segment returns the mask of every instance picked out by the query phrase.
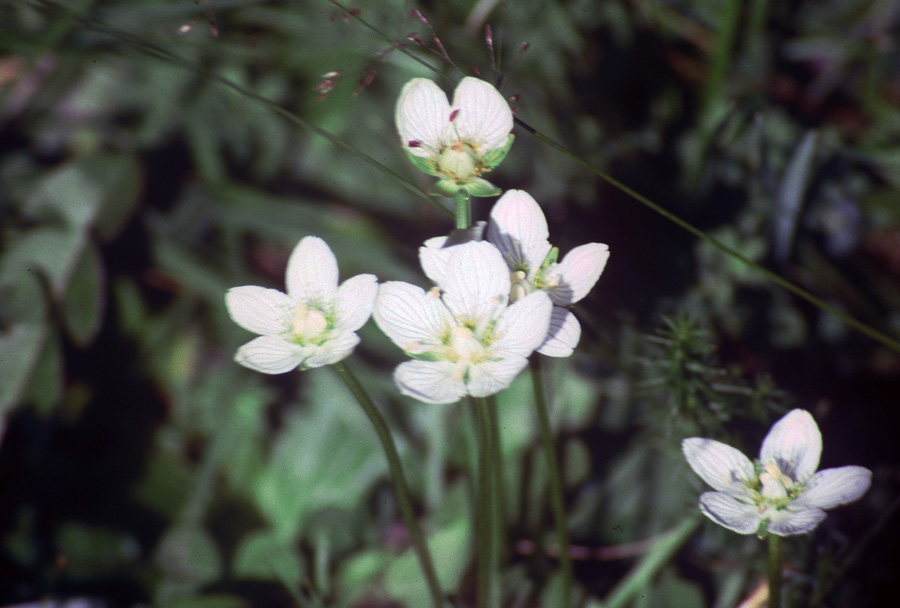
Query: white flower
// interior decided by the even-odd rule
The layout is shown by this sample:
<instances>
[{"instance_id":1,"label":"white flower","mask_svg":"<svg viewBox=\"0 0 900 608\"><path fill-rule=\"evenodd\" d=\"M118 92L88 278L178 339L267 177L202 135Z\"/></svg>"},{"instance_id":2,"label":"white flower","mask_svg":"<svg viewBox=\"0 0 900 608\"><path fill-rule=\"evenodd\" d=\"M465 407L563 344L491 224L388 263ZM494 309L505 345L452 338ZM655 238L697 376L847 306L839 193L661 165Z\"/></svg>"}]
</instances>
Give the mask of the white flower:
<instances>
[{"instance_id":1,"label":"white flower","mask_svg":"<svg viewBox=\"0 0 900 608\"><path fill-rule=\"evenodd\" d=\"M683 452L694 471L717 491L704 493L700 498L700 509L708 517L717 523L740 534L764 533L786 536L812 531L825 517L825 510L857 500L867 491L871 483L871 471L861 466L848 466L816 472L822 448L821 434L811 415L806 410L794 409L773 426L762 445L759 461L753 463L737 449L713 440L700 438L686 438L682 444Z\"/></svg>"},{"instance_id":2,"label":"white flower","mask_svg":"<svg viewBox=\"0 0 900 608\"><path fill-rule=\"evenodd\" d=\"M451 403L468 394L477 397L492 395L506 388L527 363L527 358L542 341L548 329L552 305L547 295L539 291L508 306L509 273L498 250L490 243L472 241L440 250L444 259L437 287L428 292L404 282L388 282L380 285L373 317L382 331L415 360L403 363L395 369L394 378L402 393L429 403Z\"/></svg>"},{"instance_id":3,"label":"white flower","mask_svg":"<svg viewBox=\"0 0 900 608\"><path fill-rule=\"evenodd\" d=\"M425 172L443 178L436 187L445 194L452 195L462 189L474 196L489 196L500 193L498 189L479 177L485 172L497 166L505 157L512 142L513 117L508 103L492 85L476 78L466 77L458 84L451 106L445 94L433 81L423 78L415 78L406 84L398 100L395 117L402 145L416 166Z\"/></svg>"},{"instance_id":4,"label":"white flower","mask_svg":"<svg viewBox=\"0 0 900 608\"><path fill-rule=\"evenodd\" d=\"M514 302L525 295L540 290L548 294L554 305L549 331L538 352L547 356L566 357L572 354L580 339L581 327L574 315L566 308L585 297L598 280L609 258L609 250L606 244L592 243L579 246L568 253L560 263L556 263L558 250L549 243L547 222L537 202L526 192L519 190L508 190L497 202L491 211L486 238L501 251L511 274L510 302Z\"/></svg>"},{"instance_id":5,"label":"white flower","mask_svg":"<svg viewBox=\"0 0 900 608\"><path fill-rule=\"evenodd\" d=\"M299 242L290 256L286 273L287 295L277 290L254 286L246 286L229 289L225 297L229 314L238 325L261 336L242 346L236 354L235 360L245 367L268 374L284 373L298 367L305 369L332 364L348 356L360 341L355 332L369 319L373 309L377 288L376 276L369 274L357 275L338 286L338 263L327 244L317 237L306 237Z\"/></svg>"}]
</instances>

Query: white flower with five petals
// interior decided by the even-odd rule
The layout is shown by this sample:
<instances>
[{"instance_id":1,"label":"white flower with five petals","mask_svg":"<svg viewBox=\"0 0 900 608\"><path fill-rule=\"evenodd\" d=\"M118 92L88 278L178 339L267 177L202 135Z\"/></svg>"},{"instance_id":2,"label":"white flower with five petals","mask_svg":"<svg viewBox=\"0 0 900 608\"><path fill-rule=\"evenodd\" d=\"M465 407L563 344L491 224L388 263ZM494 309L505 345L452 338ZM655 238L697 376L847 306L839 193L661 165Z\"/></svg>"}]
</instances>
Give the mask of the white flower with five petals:
<instances>
[{"instance_id":1,"label":"white flower with five petals","mask_svg":"<svg viewBox=\"0 0 900 608\"><path fill-rule=\"evenodd\" d=\"M289 258L286 274L287 293L258 286L244 286L230 289L225 296L227 309L232 319L242 327L261 336L240 347L234 359L245 367L268 374L284 373L298 367L304 369L333 364L349 355L360 341L355 332L371 317L377 290L377 278L372 274L354 276L338 286L338 263L327 244L317 237L306 237L299 242Z\"/></svg>"},{"instance_id":2,"label":"white flower with five petals","mask_svg":"<svg viewBox=\"0 0 900 608\"><path fill-rule=\"evenodd\" d=\"M395 116L397 127L403 147L416 166L424 172L441 178L436 187L442 193L451 196L462 190L473 196L492 196L498 194L500 190L479 176L496 167L506 155L512 143L513 116L508 103L491 84L476 78L466 77L458 84L451 106L445 94L433 81L423 78L415 78L406 84L398 100Z\"/></svg>"},{"instance_id":3,"label":"white flower with five petals","mask_svg":"<svg viewBox=\"0 0 900 608\"><path fill-rule=\"evenodd\" d=\"M871 471L861 466L846 466L817 472L822 446L821 434L812 416L806 410L794 409L773 426L763 443L758 461L754 464L741 452L723 443L703 438L687 438L682 443L683 452L693 470L716 491L703 493L700 498L700 509L711 520L737 533L763 535L767 533L784 536L806 533L816 528L826 516L825 510L856 501L867 491L871 483Z\"/></svg>"},{"instance_id":4,"label":"white flower with five petals","mask_svg":"<svg viewBox=\"0 0 900 608\"><path fill-rule=\"evenodd\" d=\"M472 241L441 250L445 257L437 287L428 292L416 286L402 282L387 282L380 285L373 317L384 333L415 360L397 366L393 377L402 393L428 403L452 403L466 395L482 397L494 394L506 388L527 364L527 358L546 336L552 305L546 294L538 292L509 305L508 296L511 287L508 270L498 250L488 242Z\"/></svg>"},{"instance_id":5,"label":"white flower with five petals","mask_svg":"<svg viewBox=\"0 0 900 608\"><path fill-rule=\"evenodd\" d=\"M510 303L536 291L545 291L554 305L549 329L537 352L548 356L565 357L570 356L580 340L581 328L577 319L567 307L583 299L594 286L604 269L609 257L609 250L606 244L592 243L579 246L568 253L560 263L556 262L558 252L548 241L549 234L547 222L537 202L526 192L519 190L508 190L497 202L491 212L486 237L502 253L507 265L511 284ZM439 278L445 257L443 246L447 237L436 237L425 242L426 255L420 254L426 274L435 281Z\"/></svg>"}]
</instances>

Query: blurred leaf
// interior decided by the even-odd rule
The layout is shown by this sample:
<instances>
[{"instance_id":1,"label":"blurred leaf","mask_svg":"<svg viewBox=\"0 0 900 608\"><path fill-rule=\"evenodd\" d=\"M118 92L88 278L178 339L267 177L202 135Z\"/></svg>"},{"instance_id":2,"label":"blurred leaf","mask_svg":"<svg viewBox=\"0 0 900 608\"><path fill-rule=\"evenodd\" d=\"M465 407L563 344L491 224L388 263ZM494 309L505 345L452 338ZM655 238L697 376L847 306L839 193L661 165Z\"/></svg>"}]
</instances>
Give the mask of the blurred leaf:
<instances>
[{"instance_id":1,"label":"blurred leaf","mask_svg":"<svg viewBox=\"0 0 900 608\"><path fill-rule=\"evenodd\" d=\"M208 594L182 597L168 601L161 605L161 608L247 608L249 605L245 599L238 596L223 594Z\"/></svg>"},{"instance_id":2,"label":"blurred leaf","mask_svg":"<svg viewBox=\"0 0 900 608\"><path fill-rule=\"evenodd\" d=\"M68 287L62 299L62 314L69 334L75 344L85 346L94 340L101 327L105 305L105 272L95 245L87 244L73 269Z\"/></svg>"},{"instance_id":3,"label":"blurred leaf","mask_svg":"<svg viewBox=\"0 0 900 608\"><path fill-rule=\"evenodd\" d=\"M137 540L112 529L71 522L63 525L57 533L57 545L59 554L66 557L66 574L75 578L90 578L110 574L139 559L140 548Z\"/></svg>"},{"instance_id":4,"label":"blurred leaf","mask_svg":"<svg viewBox=\"0 0 900 608\"><path fill-rule=\"evenodd\" d=\"M204 528L196 524L182 523L170 529L164 534L157 547L154 560L157 566L169 580L176 584L176 588L185 591L197 588L220 578L222 571L222 561L219 549L214 540Z\"/></svg>"},{"instance_id":5,"label":"blurred leaf","mask_svg":"<svg viewBox=\"0 0 900 608\"><path fill-rule=\"evenodd\" d=\"M816 131L808 131L798 144L784 172L777 194L777 210L775 216L774 254L777 260L784 261L788 257L803 202L810 182L818 135Z\"/></svg>"},{"instance_id":6,"label":"blurred leaf","mask_svg":"<svg viewBox=\"0 0 900 608\"><path fill-rule=\"evenodd\" d=\"M285 581L293 587L299 586L304 577L305 567L299 553L278 539L270 531L256 531L245 535L241 540L235 552L232 564L232 573L234 577L241 579L249 579L273 581Z\"/></svg>"},{"instance_id":7,"label":"blurred leaf","mask_svg":"<svg viewBox=\"0 0 900 608\"><path fill-rule=\"evenodd\" d=\"M137 502L172 521L176 519L187 501L194 478L191 471L183 460L170 450L158 448L152 452L145 466L142 479L132 488L132 495Z\"/></svg>"},{"instance_id":8,"label":"blurred leaf","mask_svg":"<svg viewBox=\"0 0 900 608\"><path fill-rule=\"evenodd\" d=\"M59 402L62 395L64 375L62 354L59 340L55 336L47 339L39 358L30 375L24 398L25 403L33 403L38 411L43 415L48 415ZM0 376L11 381L14 376ZM2 397L0 397L0 411L2 411ZM4 357L0 353L0 358Z\"/></svg>"}]
</instances>

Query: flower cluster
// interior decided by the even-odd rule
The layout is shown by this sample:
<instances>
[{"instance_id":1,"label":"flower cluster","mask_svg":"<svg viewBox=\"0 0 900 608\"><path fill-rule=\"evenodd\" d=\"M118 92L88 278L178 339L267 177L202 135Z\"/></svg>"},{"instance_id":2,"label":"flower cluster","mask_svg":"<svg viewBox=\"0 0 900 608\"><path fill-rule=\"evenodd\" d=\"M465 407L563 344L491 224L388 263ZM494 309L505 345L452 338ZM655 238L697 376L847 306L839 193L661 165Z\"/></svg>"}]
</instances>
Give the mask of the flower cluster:
<instances>
[{"instance_id":1,"label":"flower cluster","mask_svg":"<svg viewBox=\"0 0 900 608\"><path fill-rule=\"evenodd\" d=\"M687 438L682 444L684 454L692 469L716 491L703 493L700 498L700 510L712 520L736 533L786 536L809 532L816 528L825 517L825 510L856 501L867 491L871 483L871 470L857 466L848 466L816 472L822 449L822 438L814 419L806 410L794 409L773 426L762 444L759 460L753 463L741 452L723 443L703 438Z\"/></svg>"}]
</instances>

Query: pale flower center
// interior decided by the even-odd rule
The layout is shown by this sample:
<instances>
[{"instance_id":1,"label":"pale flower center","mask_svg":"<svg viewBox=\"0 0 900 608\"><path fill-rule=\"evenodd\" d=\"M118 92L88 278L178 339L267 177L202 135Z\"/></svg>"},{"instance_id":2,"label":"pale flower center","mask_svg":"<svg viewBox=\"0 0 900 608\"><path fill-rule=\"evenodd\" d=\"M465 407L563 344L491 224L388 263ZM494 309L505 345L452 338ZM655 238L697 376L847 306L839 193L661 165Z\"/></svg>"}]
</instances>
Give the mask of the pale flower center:
<instances>
[{"instance_id":1,"label":"pale flower center","mask_svg":"<svg viewBox=\"0 0 900 608\"><path fill-rule=\"evenodd\" d=\"M793 481L779 469L775 463L769 462L764 465L764 470L759 476L759 480L761 484L760 495L769 501L780 501L788 498L791 489L793 485Z\"/></svg>"},{"instance_id":2,"label":"pale flower center","mask_svg":"<svg viewBox=\"0 0 900 608\"><path fill-rule=\"evenodd\" d=\"M461 141L456 141L443 151L438 159L438 166L441 172L458 181L466 181L478 175L477 166L477 160L471 146Z\"/></svg>"},{"instance_id":3,"label":"pale flower center","mask_svg":"<svg viewBox=\"0 0 900 608\"><path fill-rule=\"evenodd\" d=\"M306 304L301 302L296 307L293 315L291 328L294 335L302 343L316 341L328 329L328 321L326 317L320 310L308 307Z\"/></svg>"}]
</instances>

